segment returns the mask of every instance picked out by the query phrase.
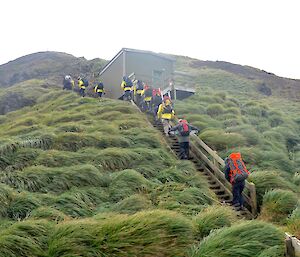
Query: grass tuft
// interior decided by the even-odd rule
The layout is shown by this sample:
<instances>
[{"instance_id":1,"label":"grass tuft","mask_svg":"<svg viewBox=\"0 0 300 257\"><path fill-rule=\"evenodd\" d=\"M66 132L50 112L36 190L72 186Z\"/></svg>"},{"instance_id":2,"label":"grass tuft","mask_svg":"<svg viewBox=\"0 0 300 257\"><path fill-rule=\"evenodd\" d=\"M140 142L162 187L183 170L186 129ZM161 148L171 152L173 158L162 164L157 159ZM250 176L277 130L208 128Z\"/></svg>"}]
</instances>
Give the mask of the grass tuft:
<instances>
[{"instance_id":1,"label":"grass tuft","mask_svg":"<svg viewBox=\"0 0 300 257\"><path fill-rule=\"evenodd\" d=\"M191 250L188 256L190 257L211 256L234 257L256 257L266 250L272 247L278 247L278 253L279 251L282 257L284 253L284 236L282 232L274 226L267 223L256 221L252 221L248 222L242 222L227 228L220 229L213 232L207 237L203 239L200 243Z\"/></svg>"}]
</instances>

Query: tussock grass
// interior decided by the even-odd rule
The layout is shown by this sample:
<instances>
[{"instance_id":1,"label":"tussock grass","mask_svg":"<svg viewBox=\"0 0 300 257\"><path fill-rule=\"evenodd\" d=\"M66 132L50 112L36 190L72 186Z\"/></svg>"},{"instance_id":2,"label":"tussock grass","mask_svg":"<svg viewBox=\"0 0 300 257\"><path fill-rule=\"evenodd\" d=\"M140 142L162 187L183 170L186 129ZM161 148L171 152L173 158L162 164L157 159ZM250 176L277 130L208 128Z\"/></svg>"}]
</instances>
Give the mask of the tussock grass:
<instances>
[{"instance_id":1,"label":"tussock grass","mask_svg":"<svg viewBox=\"0 0 300 257\"><path fill-rule=\"evenodd\" d=\"M124 199L119 202L114 206L113 206L112 210L118 213L123 213L132 214L137 212L140 211L152 209L154 208L150 199L148 199L146 195L140 194L134 194L136 195L132 195Z\"/></svg>"},{"instance_id":2,"label":"tussock grass","mask_svg":"<svg viewBox=\"0 0 300 257\"><path fill-rule=\"evenodd\" d=\"M293 177L293 180L292 180L295 185L300 186L300 173L295 173Z\"/></svg>"},{"instance_id":3,"label":"tussock grass","mask_svg":"<svg viewBox=\"0 0 300 257\"><path fill-rule=\"evenodd\" d=\"M245 145L246 141L245 137L237 133L227 133L222 130L206 130L200 134L200 138L213 148L216 149L222 150L234 147Z\"/></svg>"},{"instance_id":4,"label":"tussock grass","mask_svg":"<svg viewBox=\"0 0 300 257\"><path fill-rule=\"evenodd\" d=\"M138 153L137 153L133 150L122 148L106 148L108 149L104 149L101 153L96 156L95 157L95 163L96 163L106 170L118 170L122 169L131 168L135 162L140 161L141 161L143 157Z\"/></svg>"},{"instance_id":5,"label":"tussock grass","mask_svg":"<svg viewBox=\"0 0 300 257\"><path fill-rule=\"evenodd\" d=\"M37 138L24 140L8 143L0 147L0 153L3 155L8 155L13 153L19 149L22 148L40 148L45 150L50 148L53 142L53 138L52 137L48 135L44 135L43 137Z\"/></svg>"},{"instance_id":6,"label":"tussock grass","mask_svg":"<svg viewBox=\"0 0 300 257\"><path fill-rule=\"evenodd\" d=\"M193 234L193 225L189 220L174 212L157 210L157 211L140 212L130 216L122 215L124 216L110 214L110 218L105 218L98 221L92 220L74 221L63 223L57 225L49 242L48 256L58 256L62 257L73 256L150 256L184 256L184 251L191 241Z\"/></svg>"},{"instance_id":7,"label":"tussock grass","mask_svg":"<svg viewBox=\"0 0 300 257\"><path fill-rule=\"evenodd\" d=\"M255 221L251 221L249 222L242 222L227 228L220 229L213 232L190 251L191 252L187 255L191 257L209 256L238 257L242 256L247 257L253 257L258 256L271 247L279 247L278 251L283 257L284 251L284 242L283 240L284 236L282 232L274 226L267 223Z\"/></svg>"},{"instance_id":8,"label":"tussock grass","mask_svg":"<svg viewBox=\"0 0 300 257\"><path fill-rule=\"evenodd\" d=\"M298 206L292 213L288 218L287 221L287 227L288 231L298 238L300 238L300 206Z\"/></svg>"},{"instance_id":9,"label":"tussock grass","mask_svg":"<svg viewBox=\"0 0 300 257\"><path fill-rule=\"evenodd\" d=\"M211 104L207 106L207 114L211 116L211 117L215 117L220 115L224 113L225 110L224 109L222 105L220 104Z\"/></svg>"},{"instance_id":10,"label":"tussock grass","mask_svg":"<svg viewBox=\"0 0 300 257\"><path fill-rule=\"evenodd\" d=\"M57 136L55 140L54 147L54 148L58 150L69 151L77 151L81 148L89 146L94 146L97 144L97 140L95 137L88 135L75 133L73 132L66 132L68 133L63 133Z\"/></svg>"},{"instance_id":11,"label":"tussock grass","mask_svg":"<svg viewBox=\"0 0 300 257\"><path fill-rule=\"evenodd\" d=\"M193 227L191 222L182 216L174 212L157 210L155 211L147 211L138 213L125 219L111 219L102 223L101 228L97 230L99 231L99 242L102 247L109 256L162 256L184 256L184 250L191 241L193 234ZM109 235L110 240L108 240L103 235ZM118 240L122 234L123 240Z\"/></svg>"},{"instance_id":12,"label":"tussock grass","mask_svg":"<svg viewBox=\"0 0 300 257\"><path fill-rule=\"evenodd\" d=\"M266 249L263 251L262 252L258 257L281 257L282 255L282 247L278 246L274 246L267 249Z\"/></svg>"},{"instance_id":13,"label":"tussock grass","mask_svg":"<svg viewBox=\"0 0 300 257\"><path fill-rule=\"evenodd\" d=\"M57 223L60 222L64 221L69 219L68 216L61 212L51 207L39 207L31 212L30 218L39 220L40 219L44 219L49 221L53 221Z\"/></svg>"},{"instance_id":14,"label":"tussock grass","mask_svg":"<svg viewBox=\"0 0 300 257\"><path fill-rule=\"evenodd\" d=\"M211 206L206 208L197 215L194 219L197 227L197 238L199 238L200 239L209 235L210 231L224 227L230 227L237 219L236 213L229 207L214 205Z\"/></svg>"},{"instance_id":15,"label":"tussock grass","mask_svg":"<svg viewBox=\"0 0 300 257\"><path fill-rule=\"evenodd\" d=\"M284 154L284 152L279 152L281 151L275 152L273 148L273 150L267 150L262 152L262 160L259 166L266 170L274 169L273 168L273 167L277 167L280 170L286 171L291 173L292 174L293 174L294 166L293 162L290 161L287 155ZM270 149L272 147L271 145Z\"/></svg>"},{"instance_id":16,"label":"tussock grass","mask_svg":"<svg viewBox=\"0 0 300 257\"><path fill-rule=\"evenodd\" d=\"M83 152L82 149L76 152L63 151L59 150L52 149L48 151L45 151L41 152L36 160L36 164L48 167L57 167L77 165L84 164L90 160L93 156L94 155L93 150L93 149L88 148L84 148L91 150L87 153Z\"/></svg>"},{"instance_id":17,"label":"tussock grass","mask_svg":"<svg viewBox=\"0 0 300 257\"><path fill-rule=\"evenodd\" d=\"M151 193L151 199L154 205L159 208L171 210L175 210L184 214L189 215L194 215L200 212L204 208L209 205L217 201L216 196L207 188L202 188L192 187L185 185L179 183L169 182L155 188Z\"/></svg>"},{"instance_id":18,"label":"tussock grass","mask_svg":"<svg viewBox=\"0 0 300 257\"><path fill-rule=\"evenodd\" d=\"M11 201L12 201L13 194L13 190L7 186L3 184L0 184L0 216L3 217L7 217L8 215L7 211Z\"/></svg>"},{"instance_id":19,"label":"tussock grass","mask_svg":"<svg viewBox=\"0 0 300 257\"><path fill-rule=\"evenodd\" d=\"M18 149L14 152L9 153L9 152L4 155L3 154L0 158L0 168L6 172L11 172L17 170L21 170L28 166L32 165L37 157L39 152L35 149L30 149L26 148L28 149Z\"/></svg>"},{"instance_id":20,"label":"tussock grass","mask_svg":"<svg viewBox=\"0 0 300 257\"><path fill-rule=\"evenodd\" d=\"M172 166L169 168L162 170L156 175L156 179L163 183L174 182L189 185L189 186L201 188L201 189L209 191L209 187L207 182L196 169L193 163L191 162L183 161L179 161L179 160L174 162L174 166Z\"/></svg>"},{"instance_id":21,"label":"tussock grass","mask_svg":"<svg viewBox=\"0 0 300 257\"><path fill-rule=\"evenodd\" d=\"M161 140L156 133L150 133L144 132L146 133L138 133L135 135L125 135L125 136L129 142L135 146L139 147L152 148L160 148L161 146Z\"/></svg>"},{"instance_id":22,"label":"tussock grass","mask_svg":"<svg viewBox=\"0 0 300 257\"><path fill-rule=\"evenodd\" d=\"M241 114L241 113L240 109L234 106L230 107L229 107L225 109L225 113L231 114L236 116L240 116Z\"/></svg>"},{"instance_id":23,"label":"tussock grass","mask_svg":"<svg viewBox=\"0 0 300 257\"><path fill-rule=\"evenodd\" d=\"M23 222L18 222L5 229L1 231L0 240L0 256L10 257L14 257L43 256L44 252L47 247L47 237L50 232L51 226L49 223L42 221L21 221Z\"/></svg>"},{"instance_id":24,"label":"tussock grass","mask_svg":"<svg viewBox=\"0 0 300 257\"><path fill-rule=\"evenodd\" d=\"M229 133L237 133L243 136L246 140L246 141L245 145L249 146L256 145L261 143L261 136L252 126L246 125L241 124L234 127L232 126L226 129L225 131Z\"/></svg>"},{"instance_id":25,"label":"tussock grass","mask_svg":"<svg viewBox=\"0 0 300 257\"><path fill-rule=\"evenodd\" d=\"M61 115L57 117L57 115L53 120L53 117L49 117L49 121L45 120L47 126L52 126L59 123L73 122L85 120L86 119L86 115L84 114L77 114L71 115L61 114Z\"/></svg>"},{"instance_id":26,"label":"tussock grass","mask_svg":"<svg viewBox=\"0 0 300 257\"><path fill-rule=\"evenodd\" d=\"M251 116L258 117L258 118L263 116L263 112L264 113L262 108L258 106L244 106L244 108L242 108L242 114L246 114Z\"/></svg>"},{"instance_id":27,"label":"tussock grass","mask_svg":"<svg viewBox=\"0 0 300 257\"><path fill-rule=\"evenodd\" d=\"M86 165L80 165L67 167L57 168L49 168L41 166L34 166L27 168L22 172L8 173L2 173L0 176L1 182L21 190L25 190L35 192L52 192L59 193L68 190L74 186L80 187L89 186L108 186L110 179L105 173L101 173L97 168L92 165Z\"/></svg>"},{"instance_id":28,"label":"tussock grass","mask_svg":"<svg viewBox=\"0 0 300 257\"><path fill-rule=\"evenodd\" d=\"M56 201L53 207L63 213L68 215L72 217L77 217L75 218L90 216L93 214L93 210L94 205L90 202L86 202L82 199L80 195L73 195L69 193L60 196Z\"/></svg>"},{"instance_id":29,"label":"tussock grass","mask_svg":"<svg viewBox=\"0 0 300 257\"><path fill-rule=\"evenodd\" d=\"M98 205L108 200L108 195L103 189L99 188L90 188L86 189L73 189L58 196L54 201L53 207L58 210L72 217L82 217L91 216L94 212L97 206Z\"/></svg>"},{"instance_id":30,"label":"tussock grass","mask_svg":"<svg viewBox=\"0 0 300 257\"><path fill-rule=\"evenodd\" d=\"M259 171L251 174L250 178L249 176L249 181L253 182L256 186L256 188L258 204L261 205L263 201L263 197L266 192L275 188L279 189L288 190L295 190L295 186L291 183L283 178L278 171Z\"/></svg>"},{"instance_id":31,"label":"tussock grass","mask_svg":"<svg viewBox=\"0 0 300 257\"><path fill-rule=\"evenodd\" d=\"M96 245L96 236L93 232L93 228L97 223L93 221L89 220L85 220L81 221L76 220L70 222L62 223L56 226L49 240L49 245L48 250L46 256L58 256L62 257L75 256L90 256L88 257L97 256L105 256L105 252L101 251Z\"/></svg>"},{"instance_id":32,"label":"tussock grass","mask_svg":"<svg viewBox=\"0 0 300 257\"><path fill-rule=\"evenodd\" d=\"M22 193L13 194L7 210L7 214L9 218L16 220L21 220L30 216L30 214L34 209L38 208L42 204L40 200L35 196L26 192L20 192Z\"/></svg>"},{"instance_id":33,"label":"tussock grass","mask_svg":"<svg viewBox=\"0 0 300 257\"><path fill-rule=\"evenodd\" d=\"M266 221L269 221L275 223L284 223L289 214L291 214L296 207L298 203L298 199L297 195L290 191L278 189L274 189L274 190L269 191L265 194L263 198L263 203L260 218Z\"/></svg>"},{"instance_id":34,"label":"tussock grass","mask_svg":"<svg viewBox=\"0 0 300 257\"><path fill-rule=\"evenodd\" d=\"M236 118L232 118L230 119L226 119L223 123L223 127L225 128L230 127L234 127L239 126L243 124L243 121L240 119Z\"/></svg>"},{"instance_id":35,"label":"tussock grass","mask_svg":"<svg viewBox=\"0 0 300 257\"><path fill-rule=\"evenodd\" d=\"M141 192L143 192L148 193L152 186L152 183L149 181L139 173L137 171L128 169L129 170L125 170L117 172L113 174L111 183L109 189L110 195L110 199L113 201L119 201L134 194Z\"/></svg>"}]
</instances>

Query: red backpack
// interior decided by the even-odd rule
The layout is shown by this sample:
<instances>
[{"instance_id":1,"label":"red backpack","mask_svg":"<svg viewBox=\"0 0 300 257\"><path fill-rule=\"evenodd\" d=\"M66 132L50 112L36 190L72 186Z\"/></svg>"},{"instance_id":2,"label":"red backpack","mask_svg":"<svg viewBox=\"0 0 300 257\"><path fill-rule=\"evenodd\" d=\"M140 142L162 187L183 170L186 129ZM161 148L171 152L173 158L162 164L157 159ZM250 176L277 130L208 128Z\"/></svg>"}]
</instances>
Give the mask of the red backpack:
<instances>
[{"instance_id":1,"label":"red backpack","mask_svg":"<svg viewBox=\"0 0 300 257\"><path fill-rule=\"evenodd\" d=\"M241 157L241 154L239 153L231 153L229 156L228 160L230 169L230 181L231 183L243 181L243 180L247 179L250 173L247 169Z\"/></svg>"},{"instance_id":2,"label":"red backpack","mask_svg":"<svg viewBox=\"0 0 300 257\"><path fill-rule=\"evenodd\" d=\"M181 136L189 136L190 132L190 130L188 124L186 120L181 120L179 121L180 125L179 128L179 132Z\"/></svg>"}]
</instances>

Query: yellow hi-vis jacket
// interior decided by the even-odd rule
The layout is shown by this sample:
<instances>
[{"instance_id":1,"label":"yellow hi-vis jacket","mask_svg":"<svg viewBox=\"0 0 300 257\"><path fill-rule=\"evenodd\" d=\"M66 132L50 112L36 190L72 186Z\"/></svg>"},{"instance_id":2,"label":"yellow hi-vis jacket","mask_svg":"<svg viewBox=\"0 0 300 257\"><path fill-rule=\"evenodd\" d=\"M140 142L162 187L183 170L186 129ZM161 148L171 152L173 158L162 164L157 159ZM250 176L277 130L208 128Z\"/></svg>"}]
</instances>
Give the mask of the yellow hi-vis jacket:
<instances>
[{"instance_id":1,"label":"yellow hi-vis jacket","mask_svg":"<svg viewBox=\"0 0 300 257\"><path fill-rule=\"evenodd\" d=\"M82 80L81 78L79 81L78 79L78 87L81 89L85 89L85 86L83 81Z\"/></svg>"},{"instance_id":2,"label":"yellow hi-vis jacket","mask_svg":"<svg viewBox=\"0 0 300 257\"><path fill-rule=\"evenodd\" d=\"M152 99L152 89L148 88L149 89L144 90L146 89L143 90L144 100L146 102L150 102ZM150 92L150 95L147 93Z\"/></svg>"},{"instance_id":3,"label":"yellow hi-vis jacket","mask_svg":"<svg viewBox=\"0 0 300 257\"><path fill-rule=\"evenodd\" d=\"M132 87L128 86L127 85L125 81L123 80L121 84L121 87L123 91L132 91Z\"/></svg>"},{"instance_id":4,"label":"yellow hi-vis jacket","mask_svg":"<svg viewBox=\"0 0 300 257\"><path fill-rule=\"evenodd\" d=\"M98 93L102 92L103 94L104 90L104 89L99 88L97 84L94 88L94 92L97 93Z\"/></svg>"},{"instance_id":5,"label":"yellow hi-vis jacket","mask_svg":"<svg viewBox=\"0 0 300 257\"><path fill-rule=\"evenodd\" d=\"M144 89L137 89L135 85L134 87L134 95L138 95L142 96L144 93Z\"/></svg>"},{"instance_id":6,"label":"yellow hi-vis jacket","mask_svg":"<svg viewBox=\"0 0 300 257\"><path fill-rule=\"evenodd\" d=\"M164 103L162 103L161 105L160 103L157 113L157 117L160 119L166 119L170 120L174 118L175 113L173 109L172 108L171 112L165 112L166 108L167 106L169 106Z\"/></svg>"}]
</instances>

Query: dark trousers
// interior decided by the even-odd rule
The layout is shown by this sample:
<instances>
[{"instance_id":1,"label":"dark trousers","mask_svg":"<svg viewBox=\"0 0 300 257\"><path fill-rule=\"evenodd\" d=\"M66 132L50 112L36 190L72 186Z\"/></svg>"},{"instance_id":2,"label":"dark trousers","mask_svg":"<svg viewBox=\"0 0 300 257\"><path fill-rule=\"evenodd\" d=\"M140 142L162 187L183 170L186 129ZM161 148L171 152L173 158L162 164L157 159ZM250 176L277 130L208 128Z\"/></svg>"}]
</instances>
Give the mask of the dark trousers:
<instances>
[{"instance_id":1,"label":"dark trousers","mask_svg":"<svg viewBox=\"0 0 300 257\"><path fill-rule=\"evenodd\" d=\"M237 205L242 206L244 205L244 199L242 195L243 190L245 186L245 181L243 180L244 181L235 182L232 186L233 202L232 200L233 205Z\"/></svg>"},{"instance_id":2,"label":"dark trousers","mask_svg":"<svg viewBox=\"0 0 300 257\"><path fill-rule=\"evenodd\" d=\"M189 159L189 142L183 142L179 143L180 145L180 159Z\"/></svg>"},{"instance_id":3,"label":"dark trousers","mask_svg":"<svg viewBox=\"0 0 300 257\"><path fill-rule=\"evenodd\" d=\"M102 95L103 92L97 92L98 95L101 99Z\"/></svg>"},{"instance_id":4,"label":"dark trousers","mask_svg":"<svg viewBox=\"0 0 300 257\"><path fill-rule=\"evenodd\" d=\"M80 88L79 93L83 98L85 95L85 89L81 88Z\"/></svg>"},{"instance_id":5,"label":"dark trousers","mask_svg":"<svg viewBox=\"0 0 300 257\"><path fill-rule=\"evenodd\" d=\"M69 84L64 84L63 86L63 90L66 90L64 89L68 90L72 90L72 86L71 83Z\"/></svg>"},{"instance_id":6,"label":"dark trousers","mask_svg":"<svg viewBox=\"0 0 300 257\"><path fill-rule=\"evenodd\" d=\"M142 96L140 94L136 94L135 99L136 104L137 104L140 108L142 100Z\"/></svg>"},{"instance_id":7,"label":"dark trousers","mask_svg":"<svg viewBox=\"0 0 300 257\"><path fill-rule=\"evenodd\" d=\"M132 94L130 90L126 90L128 91L124 91L123 100L126 101L130 101L132 98Z\"/></svg>"},{"instance_id":8,"label":"dark trousers","mask_svg":"<svg viewBox=\"0 0 300 257\"><path fill-rule=\"evenodd\" d=\"M142 104L142 111L146 112L150 112L151 110L151 106L150 101L143 101Z\"/></svg>"},{"instance_id":9,"label":"dark trousers","mask_svg":"<svg viewBox=\"0 0 300 257\"><path fill-rule=\"evenodd\" d=\"M153 115L154 113L154 118L158 117L157 116L157 113L159 106L155 106L154 108Z\"/></svg>"}]
</instances>

